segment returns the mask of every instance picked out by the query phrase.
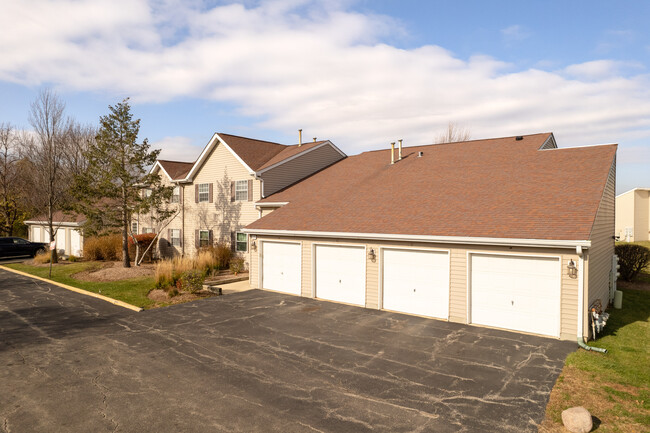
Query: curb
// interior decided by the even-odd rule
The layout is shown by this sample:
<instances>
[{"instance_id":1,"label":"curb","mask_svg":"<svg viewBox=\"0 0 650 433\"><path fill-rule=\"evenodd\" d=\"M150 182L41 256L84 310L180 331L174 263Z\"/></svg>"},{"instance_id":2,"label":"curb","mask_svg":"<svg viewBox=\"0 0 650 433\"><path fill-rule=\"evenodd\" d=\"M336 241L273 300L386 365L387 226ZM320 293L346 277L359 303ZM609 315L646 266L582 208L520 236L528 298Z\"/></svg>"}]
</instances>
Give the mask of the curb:
<instances>
[{"instance_id":1,"label":"curb","mask_svg":"<svg viewBox=\"0 0 650 433\"><path fill-rule=\"evenodd\" d=\"M107 297L103 295L78 288L37 276L0 265L0 269L2 269L17 274L42 281L77 293L103 300L112 304L138 312L144 311L142 308L132 305L122 301Z\"/></svg>"}]
</instances>

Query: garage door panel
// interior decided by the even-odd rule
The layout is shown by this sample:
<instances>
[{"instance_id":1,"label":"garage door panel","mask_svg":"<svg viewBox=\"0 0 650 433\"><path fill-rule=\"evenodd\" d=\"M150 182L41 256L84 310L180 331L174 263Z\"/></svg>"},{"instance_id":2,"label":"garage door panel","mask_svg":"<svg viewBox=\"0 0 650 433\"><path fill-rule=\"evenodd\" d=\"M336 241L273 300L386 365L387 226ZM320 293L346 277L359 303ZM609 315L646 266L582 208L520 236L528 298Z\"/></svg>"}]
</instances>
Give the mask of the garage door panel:
<instances>
[{"instance_id":1,"label":"garage door panel","mask_svg":"<svg viewBox=\"0 0 650 433\"><path fill-rule=\"evenodd\" d=\"M473 254L471 258L471 322L479 324L540 334L557 336L559 331L560 278L559 271L559 259L521 256L501 256Z\"/></svg>"},{"instance_id":2,"label":"garage door panel","mask_svg":"<svg viewBox=\"0 0 650 433\"><path fill-rule=\"evenodd\" d=\"M266 241L262 243L262 288L299 295L301 294L301 245L292 243L270 242Z\"/></svg>"},{"instance_id":3,"label":"garage door panel","mask_svg":"<svg viewBox=\"0 0 650 433\"><path fill-rule=\"evenodd\" d=\"M386 249L382 251L382 278L383 308L407 313L440 318L448 318L449 304L449 257L447 252Z\"/></svg>"},{"instance_id":4,"label":"garage door panel","mask_svg":"<svg viewBox=\"0 0 650 433\"><path fill-rule=\"evenodd\" d=\"M315 263L316 281L315 294L317 298L365 306L365 247L315 245Z\"/></svg>"}]
</instances>

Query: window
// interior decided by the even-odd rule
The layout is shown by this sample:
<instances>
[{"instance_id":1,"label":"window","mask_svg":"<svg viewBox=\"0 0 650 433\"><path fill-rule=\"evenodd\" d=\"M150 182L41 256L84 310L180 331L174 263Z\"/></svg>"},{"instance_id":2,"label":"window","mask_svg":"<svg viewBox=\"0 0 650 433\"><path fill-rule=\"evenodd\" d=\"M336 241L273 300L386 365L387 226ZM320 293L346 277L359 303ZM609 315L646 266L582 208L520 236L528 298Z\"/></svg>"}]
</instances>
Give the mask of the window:
<instances>
[{"instance_id":1,"label":"window","mask_svg":"<svg viewBox=\"0 0 650 433\"><path fill-rule=\"evenodd\" d=\"M20 238L15 238L13 239L15 244L23 245L28 244L28 241L25 240Z\"/></svg>"},{"instance_id":2,"label":"window","mask_svg":"<svg viewBox=\"0 0 650 433\"><path fill-rule=\"evenodd\" d=\"M144 192L144 197L149 198L147 197L151 197L152 193L152 190L150 189L145 189Z\"/></svg>"},{"instance_id":3,"label":"window","mask_svg":"<svg viewBox=\"0 0 650 433\"><path fill-rule=\"evenodd\" d=\"M199 233L199 247L202 247L209 246L209 231L207 230L200 230Z\"/></svg>"},{"instance_id":4,"label":"window","mask_svg":"<svg viewBox=\"0 0 650 433\"><path fill-rule=\"evenodd\" d=\"M199 184L198 187L198 202L208 202L209 200L209 185L210 184L207 183L203 184Z\"/></svg>"},{"instance_id":5,"label":"window","mask_svg":"<svg viewBox=\"0 0 650 433\"><path fill-rule=\"evenodd\" d=\"M131 230L133 234L138 234L138 222L132 222L131 225Z\"/></svg>"},{"instance_id":6,"label":"window","mask_svg":"<svg viewBox=\"0 0 650 433\"><path fill-rule=\"evenodd\" d=\"M235 200L238 201L247 201L248 199L248 181L246 180L238 180L235 184Z\"/></svg>"},{"instance_id":7,"label":"window","mask_svg":"<svg viewBox=\"0 0 650 433\"><path fill-rule=\"evenodd\" d=\"M180 201L180 186L175 186L173 189L171 200L172 203L179 203Z\"/></svg>"},{"instance_id":8,"label":"window","mask_svg":"<svg viewBox=\"0 0 650 433\"><path fill-rule=\"evenodd\" d=\"M145 227L142 229L142 233L144 234L151 233L155 233L153 229L154 228L149 228Z\"/></svg>"},{"instance_id":9,"label":"window","mask_svg":"<svg viewBox=\"0 0 650 433\"><path fill-rule=\"evenodd\" d=\"M241 252L246 252L247 250L247 234L237 232L236 235L236 251Z\"/></svg>"},{"instance_id":10,"label":"window","mask_svg":"<svg viewBox=\"0 0 650 433\"><path fill-rule=\"evenodd\" d=\"M181 243L180 234L180 229L171 229L170 232L171 242L172 246L180 247Z\"/></svg>"}]
</instances>

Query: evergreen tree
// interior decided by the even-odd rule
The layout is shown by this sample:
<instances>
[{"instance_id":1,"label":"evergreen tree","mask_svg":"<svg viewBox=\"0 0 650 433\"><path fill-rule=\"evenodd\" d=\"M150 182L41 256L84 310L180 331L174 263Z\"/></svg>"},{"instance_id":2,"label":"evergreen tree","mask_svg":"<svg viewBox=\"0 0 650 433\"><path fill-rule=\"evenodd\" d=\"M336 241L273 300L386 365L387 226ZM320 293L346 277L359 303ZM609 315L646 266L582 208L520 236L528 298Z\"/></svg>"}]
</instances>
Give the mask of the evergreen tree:
<instances>
[{"instance_id":1,"label":"evergreen tree","mask_svg":"<svg viewBox=\"0 0 650 433\"><path fill-rule=\"evenodd\" d=\"M77 174L75 178L74 194L79 201L77 208L88 218L87 232L122 232L123 267L130 267L128 244L129 236L135 239L131 232L130 223L132 215L153 210L158 219L162 220L169 217L168 212L163 205L171 198L172 188L162 185L160 176L149 173L149 169L156 161L160 150L151 150L146 138L140 144L137 140L140 126L140 119L133 120L128 98L114 106L109 106L110 114L100 117L100 128L95 140L85 152L88 166L85 172Z\"/></svg>"}]
</instances>

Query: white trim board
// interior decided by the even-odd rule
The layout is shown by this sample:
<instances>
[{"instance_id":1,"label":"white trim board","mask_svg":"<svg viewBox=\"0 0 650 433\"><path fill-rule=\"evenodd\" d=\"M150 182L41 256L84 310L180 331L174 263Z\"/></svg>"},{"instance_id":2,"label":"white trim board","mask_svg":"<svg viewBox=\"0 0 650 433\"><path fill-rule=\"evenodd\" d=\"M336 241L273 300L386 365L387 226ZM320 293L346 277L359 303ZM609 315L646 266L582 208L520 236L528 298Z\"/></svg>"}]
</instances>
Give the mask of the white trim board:
<instances>
[{"instance_id":1,"label":"white trim board","mask_svg":"<svg viewBox=\"0 0 650 433\"><path fill-rule=\"evenodd\" d=\"M350 239L359 239L394 241L419 242L430 243L446 243L480 245L537 247L552 248L574 248L579 246L586 250L591 247L591 240L558 240L536 239L501 238L466 237L419 235L395 234L363 233L337 232L303 231L256 229L244 228L242 231L249 234L282 236L297 237L312 237Z\"/></svg>"}]
</instances>

